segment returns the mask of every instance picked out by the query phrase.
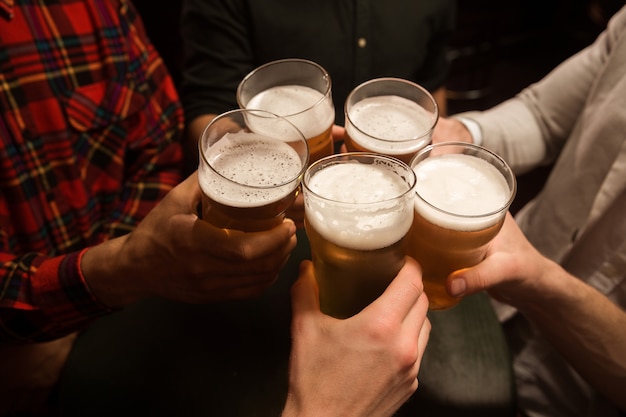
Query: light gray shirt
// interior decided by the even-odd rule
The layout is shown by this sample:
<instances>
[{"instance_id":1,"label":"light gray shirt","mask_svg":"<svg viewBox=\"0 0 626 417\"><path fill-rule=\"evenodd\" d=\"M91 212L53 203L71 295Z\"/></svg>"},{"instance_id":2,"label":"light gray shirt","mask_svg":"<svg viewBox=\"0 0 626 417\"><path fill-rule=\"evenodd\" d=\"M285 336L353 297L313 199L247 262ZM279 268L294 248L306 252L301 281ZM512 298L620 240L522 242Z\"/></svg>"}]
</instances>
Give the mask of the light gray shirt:
<instances>
[{"instance_id":1,"label":"light gray shirt","mask_svg":"<svg viewBox=\"0 0 626 417\"><path fill-rule=\"evenodd\" d=\"M460 115L478 122L482 130L483 144L503 157L518 174L545 163L556 163L545 186L538 196L519 212L516 220L532 244L546 256L560 263L566 270L593 286L622 308L626 308L626 8L622 8L612 19L606 31L590 46L563 63L542 80L521 92L518 96L484 112L470 112ZM513 357L520 407L530 416L618 416L618 409L594 391L538 333L531 329L523 337L523 348ZM512 309L497 305L501 320L508 320L517 313ZM522 327L508 326L505 331L518 331ZM625 333L626 329L615 329Z\"/></svg>"}]
</instances>

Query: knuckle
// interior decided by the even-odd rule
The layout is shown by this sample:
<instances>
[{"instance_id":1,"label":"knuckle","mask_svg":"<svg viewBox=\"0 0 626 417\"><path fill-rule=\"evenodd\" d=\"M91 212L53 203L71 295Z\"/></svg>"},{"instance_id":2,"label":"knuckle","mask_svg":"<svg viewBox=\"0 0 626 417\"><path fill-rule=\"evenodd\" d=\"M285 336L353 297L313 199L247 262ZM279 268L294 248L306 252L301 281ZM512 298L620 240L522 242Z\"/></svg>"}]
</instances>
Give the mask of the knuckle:
<instances>
[{"instance_id":1,"label":"knuckle","mask_svg":"<svg viewBox=\"0 0 626 417\"><path fill-rule=\"evenodd\" d=\"M404 371L412 369L419 358L419 353L417 343L412 344L408 344L401 346L397 355L398 360L397 366Z\"/></svg>"}]
</instances>

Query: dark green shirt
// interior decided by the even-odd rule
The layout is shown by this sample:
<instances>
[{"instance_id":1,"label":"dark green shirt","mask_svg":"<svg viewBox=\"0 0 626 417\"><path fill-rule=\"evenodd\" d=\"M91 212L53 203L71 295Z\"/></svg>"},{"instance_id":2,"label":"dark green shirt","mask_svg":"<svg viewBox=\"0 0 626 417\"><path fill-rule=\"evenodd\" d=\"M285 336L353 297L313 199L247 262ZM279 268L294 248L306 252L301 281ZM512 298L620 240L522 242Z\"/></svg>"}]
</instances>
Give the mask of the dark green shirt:
<instances>
[{"instance_id":1,"label":"dark green shirt","mask_svg":"<svg viewBox=\"0 0 626 417\"><path fill-rule=\"evenodd\" d=\"M312 60L323 66L330 74L338 124L343 124L343 106L348 93L359 83L377 77L390 76L408 79L420 84L432 92L443 85L447 75L446 45L454 27L455 0L328 0L308 1L286 0L184 0L181 27L186 52L181 94L188 120L207 113L217 114L236 108L236 88L241 79L257 66L273 60L287 58L302 58Z\"/></svg>"}]
</instances>

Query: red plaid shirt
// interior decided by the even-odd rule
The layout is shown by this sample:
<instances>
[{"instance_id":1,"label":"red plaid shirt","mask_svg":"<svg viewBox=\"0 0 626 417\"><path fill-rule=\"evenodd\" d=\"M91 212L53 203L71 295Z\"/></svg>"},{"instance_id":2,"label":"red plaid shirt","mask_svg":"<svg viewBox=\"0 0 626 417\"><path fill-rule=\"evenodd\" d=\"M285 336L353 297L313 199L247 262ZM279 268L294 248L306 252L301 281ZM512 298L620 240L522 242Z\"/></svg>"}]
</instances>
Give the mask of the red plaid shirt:
<instances>
[{"instance_id":1,"label":"red plaid shirt","mask_svg":"<svg viewBox=\"0 0 626 417\"><path fill-rule=\"evenodd\" d=\"M0 0L0 340L29 341L50 339L75 330L108 311L90 292L81 274L80 259L86 248L113 237L128 233L167 192L180 181L182 112L173 83L154 47L150 44L135 9L125 0L57 0L53 2L33 2L29 0Z\"/></svg>"}]
</instances>

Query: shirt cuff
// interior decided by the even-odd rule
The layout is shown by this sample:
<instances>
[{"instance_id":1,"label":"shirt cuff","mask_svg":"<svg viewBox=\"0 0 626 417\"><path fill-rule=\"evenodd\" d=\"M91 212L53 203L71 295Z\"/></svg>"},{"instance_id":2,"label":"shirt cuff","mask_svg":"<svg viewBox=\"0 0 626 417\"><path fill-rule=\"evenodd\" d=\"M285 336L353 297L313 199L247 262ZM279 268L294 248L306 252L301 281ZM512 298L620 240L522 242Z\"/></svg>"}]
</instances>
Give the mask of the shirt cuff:
<instances>
[{"instance_id":1,"label":"shirt cuff","mask_svg":"<svg viewBox=\"0 0 626 417\"><path fill-rule=\"evenodd\" d=\"M80 266L81 257L87 249L49 259L40 266L38 272L37 283L39 308L55 321L69 327L78 326L81 322L85 322L115 310L101 304L92 293L84 279Z\"/></svg>"},{"instance_id":2,"label":"shirt cuff","mask_svg":"<svg viewBox=\"0 0 626 417\"><path fill-rule=\"evenodd\" d=\"M482 146L483 139L482 130L479 124L475 121L471 119L463 117L453 116L453 118L461 122L467 129L472 137L474 145Z\"/></svg>"}]
</instances>

